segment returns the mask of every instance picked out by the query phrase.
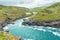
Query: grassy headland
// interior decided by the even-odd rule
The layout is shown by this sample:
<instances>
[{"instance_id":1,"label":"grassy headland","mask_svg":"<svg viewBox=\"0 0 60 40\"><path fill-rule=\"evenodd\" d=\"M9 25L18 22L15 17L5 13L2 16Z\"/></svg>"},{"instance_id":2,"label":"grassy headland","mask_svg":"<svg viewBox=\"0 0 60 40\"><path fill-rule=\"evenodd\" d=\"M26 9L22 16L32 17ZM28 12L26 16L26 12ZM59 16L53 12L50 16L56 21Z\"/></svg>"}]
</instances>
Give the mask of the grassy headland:
<instances>
[{"instance_id":1,"label":"grassy headland","mask_svg":"<svg viewBox=\"0 0 60 40\"><path fill-rule=\"evenodd\" d=\"M0 5L0 25L4 26L3 27L17 19L23 18L29 16L33 14L26 15L26 13L31 13L31 12L28 8L22 7L9 6L6 6Z\"/></svg>"},{"instance_id":2,"label":"grassy headland","mask_svg":"<svg viewBox=\"0 0 60 40\"><path fill-rule=\"evenodd\" d=\"M19 40L19 38L14 36L15 35L9 34L4 34L4 32L0 32L0 40Z\"/></svg>"},{"instance_id":3,"label":"grassy headland","mask_svg":"<svg viewBox=\"0 0 60 40\"><path fill-rule=\"evenodd\" d=\"M47 26L51 26L59 28L58 27L60 28L60 2L58 2L53 4L50 6L45 7L47 6L44 7L37 7L32 9L32 11L37 12L37 14L36 14L32 16L31 16L30 20L32 20L30 22L26 22L26 23L24 21L23 25L24 24L28 23L26 24L33 25L37 25L41 26L39 25L44 26L42 25Z\"/></svg>"},{"instance_id":4,"label":"grassy headland","mask_svg":"<svg viewBox=\"0 0 60 40\"><path fill-rule=\"evenodd\" d=\"M6 6L0 5L0 22L5 20L7 17L13 19L11 20L16 20L14 19L25 17L29 15L26 15L26 12L30 12L31 11L27 8L21 7L10 6Z\"/></svg>"},{"instance_id":5,"label":"grassy headland","mask_svg":"<svg viewBox=\"0 0 60 40\"><path fill-rule=\"evenodd\" d=\"M31 12L28 8L20 7L10 6L6 6L0 5L0 31L4 31L3 28L5 26L11 22L12 22L17 19L23 18L29 16L31 15L26 15L26 13L31 13ZM7 40L7 39L12 40L18 40L18 37L13 36L15 35L9 34L5 34L5 36L3 32L0 32L0 40ZM9 37L6 39L7 35Z\"/></svg>"},{"instance_id":6,"label":"grassy headland","mask_svg":"<svg viewBox=\"0 0 60 40\"><path fill-rule=\"evenodd\" d=\"M51 21L60 20L60 2L59 2L57 3L56 3L50 6L46 7L38 7L33 9L33 11L36 11L37 12L36 16L32 16L32 19L36 19L38 21Z\"/></svg>"}]
</instances>

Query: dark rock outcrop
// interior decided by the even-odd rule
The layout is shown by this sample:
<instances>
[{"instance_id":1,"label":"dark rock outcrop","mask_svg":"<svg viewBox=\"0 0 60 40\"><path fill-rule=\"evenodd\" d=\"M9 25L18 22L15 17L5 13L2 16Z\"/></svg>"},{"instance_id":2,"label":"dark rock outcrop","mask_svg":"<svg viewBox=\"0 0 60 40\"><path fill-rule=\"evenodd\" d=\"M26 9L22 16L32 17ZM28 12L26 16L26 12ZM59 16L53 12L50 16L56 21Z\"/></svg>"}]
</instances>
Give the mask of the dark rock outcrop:
<instances>
[{"instance_id":1,"label":"dark rock outcrop","mask_svg":"<svg viewBox=\"0 0 60 40\"><path fill-rule=\"evenodd\" d=\"M58 28L60 28L60 21L50 22L43 22L31 21L25 21L21 24L24 25L35 26L48 26Z\"/></svg>"},{"instance_id":2,"label":"dark rock outcrop","mask_svg":"<svg viewBox=\"0 0 60 40\"><path fill-rule=\"evenodd\" d=\"M7 25L8 23L9 25L12 20L13 19L8 18L3 22L1 24L2 28L3 27Z\"/></svg>"},{"instance_id":3,"label":"dark rock outcrop","mask_svg":"<svg viewBox=\"0 0 60 40\"><path fill-rule=\"evenodd\" d=\"M0 24L0 31L3 31L3 27L7 26L6 25L11 23L12 21L13 20L9 18L5 18L7 19L1 23Z\"/></svg>"},{"instance_id":4,"label":"dark rock outcrop","mask_svg":"<svg viewBox=\"0 0 60 40\"><path fill-rule=\"evenodd\" d=\"M29 21L25 21L27 22L23 22L22 25L26 25L33 26L42 26L43 24L39 22L33 21L34 22Z\"/></svg>"}]
</instances>

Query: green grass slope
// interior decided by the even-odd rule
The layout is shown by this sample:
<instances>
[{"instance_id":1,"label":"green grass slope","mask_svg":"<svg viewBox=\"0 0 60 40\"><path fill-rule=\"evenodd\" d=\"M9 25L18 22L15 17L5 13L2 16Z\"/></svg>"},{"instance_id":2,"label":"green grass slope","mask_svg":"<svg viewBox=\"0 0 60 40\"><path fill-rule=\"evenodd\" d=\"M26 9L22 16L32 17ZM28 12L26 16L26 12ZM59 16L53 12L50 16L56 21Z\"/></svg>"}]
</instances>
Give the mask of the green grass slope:
<instances>
[{"instance_id":1,"label":"green grass slope","mask_svg":"<svg viewBox=\"0 0 60 40\"><path fill-rule=\"evenodd\" d=\"M31 12L28 8L20 7L10 6L6 6L0 5L0 22L5 20L7 17L12 19L13 20L17 18L21 18L27 16L26 13L27 12Z\"/></svg>"},{"instance_id":2,"label":"green grass slope","mask_svg":"<svg viewBox=\"0 0 60 40\"><path fill-rule=\"evenodd\" d=\"M44 7L39 7L33 8L30 10L37 12L41 11L47 8L45 5Z\"/></svg>"},{"instance_id":3,"label":"green grass slope","mask_svg":"<svg viewBox=\"0 0 60 40\"><path fill-rule=\"evenodd\" d=\"M60 20L60 2L56 2L58 3L55 3L52 5L48 7L44 7L40 8L41 7L38 8L33 9L35 10L36 9L38 13L30 18L33 19L34 19L38 21L53 21Z\"/></svg>"},{"instance_id":4,"label":"green grass slope","mask_svg":"<svg viewBox=\"0 0 60 40\"><path fill-rule=\"evenodd\" d=\"M0 32L0 40L8 40L6 39L11 40L18 40L19 38L9 33L10 34L3 33L5 32Z\"/></svg>"}]
</instances>

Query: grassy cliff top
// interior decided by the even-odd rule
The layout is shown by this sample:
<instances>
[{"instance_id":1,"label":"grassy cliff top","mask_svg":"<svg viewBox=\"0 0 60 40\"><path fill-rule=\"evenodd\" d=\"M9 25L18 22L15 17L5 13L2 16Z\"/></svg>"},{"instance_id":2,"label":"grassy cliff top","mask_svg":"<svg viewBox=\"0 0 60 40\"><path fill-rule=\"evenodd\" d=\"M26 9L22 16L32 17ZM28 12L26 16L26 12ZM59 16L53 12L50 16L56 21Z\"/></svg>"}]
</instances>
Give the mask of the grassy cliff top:
<instances>
[{"instance_id":1,"label":"grassy cliff top","mask_svg":"<svg viewBox=\"0 0 60 40\"><path fill-rule=\"evenodd\" d=\"M41 7L40 9L40 7L33 9L35 10L36 9L38 13L30 18L33 19L34 19L38 21L53 21L60 20L60 2L56 2L58 3L55 3L52 5L48 7Z\"/></svg>"},{"instance_id":2,"label":"grassy cliff top","mask_svg":"<svg viewBox=\"0 0 60 40\"><path fill-rule=\"evenodd\" d=\"M5 20L7 17L12 19L13 20L18 19L16 18L21 18L27 16L26 13L27 12L31 12L28 8L22 7L9 6L6 6L0 5L0 22Z\"/></svg>"},{"instance_id":3,"label":"grassy cliff top","mask_svg":"<svg viewBox=\"0 0 60 40\"><path fill-rule=\"evenodd\" d=\"M18 40L19 38L14 36L11 34L4 34L4 32L0 32L0 40L7 40L5 39L13 40Z\"/></svg>"}]
</instances>

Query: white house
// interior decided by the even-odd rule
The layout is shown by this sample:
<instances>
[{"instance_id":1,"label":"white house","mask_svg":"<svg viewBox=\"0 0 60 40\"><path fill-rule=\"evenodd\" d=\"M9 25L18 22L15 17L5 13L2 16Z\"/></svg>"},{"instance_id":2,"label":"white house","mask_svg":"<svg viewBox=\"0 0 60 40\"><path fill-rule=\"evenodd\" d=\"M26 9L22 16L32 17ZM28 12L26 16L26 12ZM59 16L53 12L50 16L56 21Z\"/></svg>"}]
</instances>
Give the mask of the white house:
<instances>
[{"instance_id":1,"label":"white house","mask_svg":"<svg viewBox=\"0 0 60 40\"><path fill-rule=\"evenodd\" d=\"M31 15L33 13L27 12L26 15Z\"/></svg>"},{"instance_id":2,"label":"white house","mask_svg":"<svg viewBox=\"0 0 60 40\"><path fill-rule=\"evenodd\" d=\"M33 15L36 15L37 13L38 12L33 12Z\"/></svg>"}]
</instances>

